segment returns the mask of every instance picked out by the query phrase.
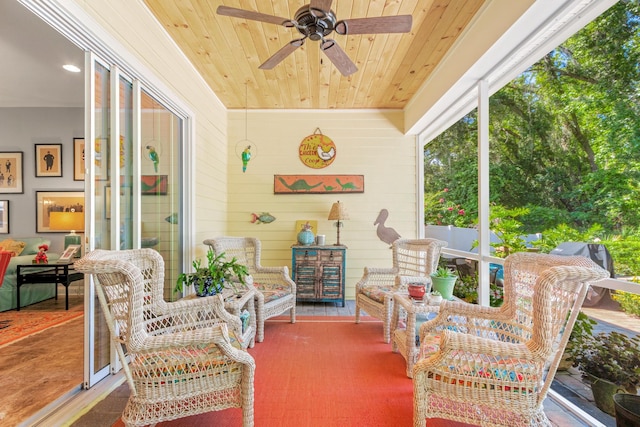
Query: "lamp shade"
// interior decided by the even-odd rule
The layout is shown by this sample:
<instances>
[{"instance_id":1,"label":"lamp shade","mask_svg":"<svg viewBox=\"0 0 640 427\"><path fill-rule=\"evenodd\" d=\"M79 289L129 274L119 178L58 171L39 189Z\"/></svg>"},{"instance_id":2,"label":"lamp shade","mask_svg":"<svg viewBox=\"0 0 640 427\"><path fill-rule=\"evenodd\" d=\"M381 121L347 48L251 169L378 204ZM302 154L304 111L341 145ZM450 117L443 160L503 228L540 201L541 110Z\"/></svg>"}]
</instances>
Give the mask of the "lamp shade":
<instances>
[{"instance_id":1,"label":"lamp shade","mask_svg":"<svg viewBox=\"0 0 640 427\"><path fill-rule=\"evenodd\" d=\"M348 220L349 216L343 204L342 205L339 201L333 204L328 217L328 220L337 220L335 221Z\"/></svg>"},{"instance_id":2,"label":"lamp shade","mask_svg":"<svg viewBox=\"0 0 640 427\"><path fill-rule=\"evenodd\" d=\"M69 231L74 232L77 230L84 230L85 225L84 212L50 212L50 221L49 228L53 231Z\"/></svg>"}]
</instances>

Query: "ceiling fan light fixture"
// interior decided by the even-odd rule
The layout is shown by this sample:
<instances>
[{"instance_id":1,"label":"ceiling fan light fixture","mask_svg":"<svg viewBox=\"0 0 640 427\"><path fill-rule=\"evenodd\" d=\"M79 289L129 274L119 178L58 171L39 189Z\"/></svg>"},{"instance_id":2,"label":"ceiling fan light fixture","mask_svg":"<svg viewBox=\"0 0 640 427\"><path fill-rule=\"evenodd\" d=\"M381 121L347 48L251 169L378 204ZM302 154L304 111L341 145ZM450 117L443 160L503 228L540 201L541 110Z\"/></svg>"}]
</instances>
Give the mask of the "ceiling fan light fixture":
<instances>
[{"instance_id":1,"label":"ceiling fan light fixture","mask_svg":"<svg viewBox=\"0 0 640 427\"><path fill-rule=\"evenodd\" d=\"M297 10L293 19L288 19L253 11L223 6L218 6L217 13L222 15L281 25L288 28L295 27L304 38L289 42L258 67L262 69L272 69L304 43L304 39L308 38L315 41L320 41L320 48L344 77L348 76L357 71L357 67L335 40L325 38L335 31L339 35L394 33L406 33L411 30L412 16L408 15L386 16L349 19L338 22L335 13L331 8L332 0L310 0L309 4L304 5Z\"/></svg>"}]
</instances>

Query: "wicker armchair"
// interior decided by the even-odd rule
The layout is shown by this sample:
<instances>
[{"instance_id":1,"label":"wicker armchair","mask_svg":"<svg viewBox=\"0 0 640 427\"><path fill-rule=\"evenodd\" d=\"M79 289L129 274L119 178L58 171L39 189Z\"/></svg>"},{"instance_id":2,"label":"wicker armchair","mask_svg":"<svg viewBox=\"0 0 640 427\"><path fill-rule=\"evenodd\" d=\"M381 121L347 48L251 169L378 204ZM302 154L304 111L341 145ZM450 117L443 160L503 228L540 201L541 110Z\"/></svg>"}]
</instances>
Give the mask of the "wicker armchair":
<instances>
[{"instance_id":1,"label":"wicker armchair","mask_svg":"<svg viewBox=\"0 0 640 427\"><path fill-rule=\"evenodd\" d=\"M234 332L236 325L229 331L227 322L233 324L241 320L225 312L222 296L166 303L155 289L162 286L164 265L161 256L151 249L116 251L94 250L75 263L76 270L93 276L97 295L131 392L121 420L128 426L142 426L212 411L236 407L242 408L244 427L253 426L253 408L255 361L247 352L242 350Z\"/></svg>"},{"instance_id":2,"label":"wicker armchair","mask_svg":"<svg viewBox=\"0 0 640 427\"><path fill-rule=\"evenodd\" d=\"M393 293L401 290L405 290L407 283L426 283L429 292L431 283L430 274L436 270L442 248L446 246L446 242L430 238L423 239L397 239L392 246L393 268L377 268L365 267L363 276L356 285L356 297L355 322L359 324L361 310L374 317L383 321L383 338L386 343L390 343L390 327L393 308Z\"/></svg>"},{"instance_id":3,"label":"wicker armchair","mask_svg":"<svg viewBox=\"0 0 640 427\"><path fill-rule=\"evenodd\" d=\"M253 284L258 292L256 292L256 317L257 329L256 340L261 343L264 338L264 323L267 319L281 314L287 310L290 310L291 323L295 323L296 317L296 283L290 278L287 266L277 267L264 267L260 265L261 251L261 243L257 238L245 237L218 237L204 240L204 244L210 246L217 253L224 253L230 259L234 257L242 264L247 267L253 280Z\"/></svg>"},{"instance_id":4,"label":"wicker armchair","mask_svg":"<svg viewBox=\"0 0 640 427\"><path fill-rule=\"evenodd\" d=\"M501 307L495 308L460 302L443 302L436 318L423 324L420 329L421 354L413 370L414 392L414 426L425 426L425 418L439 418L483 426L551 426L542 406L588 288L588 284L609 276L608 272L586 257L568 257L531 253L516 253L505 258L504 279L505 300Z\"/></svg>"}]
</instances>

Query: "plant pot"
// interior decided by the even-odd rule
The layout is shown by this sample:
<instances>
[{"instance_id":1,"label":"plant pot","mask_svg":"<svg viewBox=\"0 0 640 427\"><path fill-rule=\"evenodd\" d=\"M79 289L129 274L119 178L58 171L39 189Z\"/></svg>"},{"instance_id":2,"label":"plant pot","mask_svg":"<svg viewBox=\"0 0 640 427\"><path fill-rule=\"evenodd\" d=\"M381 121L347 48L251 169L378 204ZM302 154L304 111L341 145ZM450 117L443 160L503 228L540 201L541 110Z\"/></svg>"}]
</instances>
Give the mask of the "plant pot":
<instances>
[{"instance_id":1,"label":"plant pot","mask_svg":"<svg viewBox=\"0 0 640 427\"><path fill-rule=\"evenodd\" d=\"M612 416L615 416L615 410L613 396L618 393L626 393L627 391L622 387L609 381L586 374L591 384L591 388L596 406L604 412Z\"/></svg>"},{"instance_id":2,"label":"plant pot","mask_svg":"<svg viewBox=\"0 0 640 427\"><path fill-rule=\"evenodd\" d=\"M455 284L457 280L457 277L437 277L431 276L432 282L432 290L439 292L444 300L453 300L453 291Z\"/></svg>"},{"instance_id":3,"label":"plant pot","mask_svg":"<svg viewBox=\"0 0 640 427\"><path fill-rule=\"evenodd\" d=\"M411 297L415 300L423 300L424 296L426 292L426 288L425 284L417 283L409 283L407 289L408 287L408 292Z\"/></svg>"},{"instance_id":4,"label":"plant pot","mask_svg":"<svg viewBox=\"0 0 640 427\"><path fill-rule=\"evenodd\" d=\"M615 410L616 424L617 427L634 427L640 425L640 396L632 394L622 393L618 393L613 396L614 406Z\"/></svg>"},{"instance_id":5,"label":"plant pot","mask_svg":"<svg viewBox=\"0 0 640 427\"><path fill-rule=\"evenodd\" d=\"M430 295L429 298L429 304L432 305L438 305L442 302L442 298L443 299L441 295Z\"/></svg>"},{"instance_id":6,"label":"plant pot","mask_svg":"<svg viewBox=\"0 0 640 427\"><path fill-rule=\"evenodd\" d=\"M223 290L224 286L223 287L223 282L213 283L213 279L209 277L205 281L204 285L201 292L200 288L201 288L199 284L194 284L194 287L196 295L202 297L211 296L215 295L219 293Z\"/></svg>"}]
</instances>

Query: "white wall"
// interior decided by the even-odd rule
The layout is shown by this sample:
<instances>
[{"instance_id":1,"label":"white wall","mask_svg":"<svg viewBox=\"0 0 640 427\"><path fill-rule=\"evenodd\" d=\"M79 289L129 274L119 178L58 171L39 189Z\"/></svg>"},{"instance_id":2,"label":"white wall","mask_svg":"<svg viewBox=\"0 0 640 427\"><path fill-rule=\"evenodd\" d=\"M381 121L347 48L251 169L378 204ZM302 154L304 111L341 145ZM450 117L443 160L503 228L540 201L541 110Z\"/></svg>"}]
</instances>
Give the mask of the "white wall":
<instances>
[{"instance_id":1,"label":"white wall","mask_svg":"<svg viewBox=\"0 0 640 427\"><path fill-rule=\"evenodd\" d=\"M36 191L60 191L64 190L83 191L84 181L73 181L73 137L84 137L84 123L83 108L0 108L0 151L23 151L23 184L24 194L0 194L0 200L9 200L10 220L10 235L0 235L0 241L7 237L22 237L37 236L51 239L52 243L50 250L54 252L62 252L65 233L36 233ZM35 177L35 144L62 144L62 177Z\"/></svg>"}]
</instances>

